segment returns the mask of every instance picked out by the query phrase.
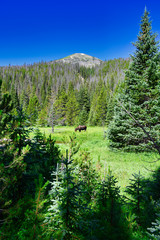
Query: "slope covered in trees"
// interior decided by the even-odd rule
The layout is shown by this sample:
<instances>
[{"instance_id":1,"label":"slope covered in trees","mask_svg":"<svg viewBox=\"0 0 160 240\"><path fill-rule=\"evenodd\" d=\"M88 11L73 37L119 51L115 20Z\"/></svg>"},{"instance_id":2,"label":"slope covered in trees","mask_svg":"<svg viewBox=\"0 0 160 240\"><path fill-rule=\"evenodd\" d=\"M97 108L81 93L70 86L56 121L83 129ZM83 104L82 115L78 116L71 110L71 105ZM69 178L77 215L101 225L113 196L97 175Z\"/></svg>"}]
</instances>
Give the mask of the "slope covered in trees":
<instances>
[{"instance_id":1,"label":"slope covered in trees","mask_svg":"<svg viewBox=\"0 0 160 240\"><path fill-rule=\"evenodd\" d=\"M76 239L85 240L91 239L124 240L137 240L141 239L146 240L151 239L152 235L159 237L158 229L159 227L159 219L156 214L159 210L159 170L154 173L152 181L144 181L143 177L139 174L134 174L130 182L126 188L127 198L125 194L120 194L120 188L116 179L110 170L103 171L104 175L100 175L94 165L89 152L83 151L78 159L73 160L74 154L78 151L79 147L75 137L71 137L71 147L63 157L51 136L47 138L41 134L39 130L36 131L32 139L28 139L29 130L27 118L21 107L17 107L16 115L12 114L12 107L9 94L7 99L7 103L3 103L6 95L0 94L0 113L6 109L4 112L12 117L6 121L5 130L2 140L4 144L0 146L0 216L0 240L6 240L10 239L25 240L40 239L49 240L53 239L62 240ZM4 122L0 117L0 124ZM152 226L151 221L157 223ZM150 236L147 235L147 227L149 232ZM99 164L98 169L102 167Z\"/></svg>"},{"instance_id":2,"label":"slope covered in trees","mask_svg":"<svg viewBox=\"0 0 160 240\"><path fill-rule=\"evenodd\" d=\"M20 105L30 118L31 124L38 124L44 126L56 124L68 125L81 124L87 123L91 125L101 125L106 120L106 116L112 97L110 94L110 90L115 92L124 78L124 70L128 69L130 59L117 59L103 62L101 64L91 68L87 68L78 64L58 62L47 62L30 65L17 66L1 67L0 70L0 78L3 79L2 84L2 92L10 92L14 106L16 109L18 101ZM101 114L101 106L103 109Z\"/></svg>"}]
</instances>

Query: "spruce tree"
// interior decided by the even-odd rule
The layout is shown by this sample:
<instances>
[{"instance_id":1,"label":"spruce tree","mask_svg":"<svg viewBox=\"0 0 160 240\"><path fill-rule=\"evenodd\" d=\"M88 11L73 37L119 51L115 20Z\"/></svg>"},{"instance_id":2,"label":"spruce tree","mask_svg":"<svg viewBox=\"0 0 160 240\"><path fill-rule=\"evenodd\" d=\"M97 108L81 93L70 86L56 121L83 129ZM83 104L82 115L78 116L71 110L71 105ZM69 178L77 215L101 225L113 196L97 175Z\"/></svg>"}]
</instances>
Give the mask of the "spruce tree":
<instances>
[{"instance_id":1,"label":"spruce tree","mask_svg":"<svg viewBox=\"0 0 160 240\"><path fill-rule=\"evenodd\" d=\"M79 106L79 111L80 109L79 116L79 124L82 125L87 123L85 122L87 122L90 109L90 98L89 89L88 91L89 87L88 84L85 84L81 86L79 91L78 94L77 99Z\"/></svg>"},{"instance_id":2,"label":"spruce tree","mask_svg":"<svg viewBox=\"0 0 160 240\"><path fill-rule=\"evenodd\" d=\"M79 116L79 125L82 125L87 123L88 115L87 108L86 110L85 104L82 109L82 111L80 111Z\"/></svg>"},{"instance_id":3,"label":"spruce tree","mask_svg":"<svg viewBox=\"0 0 160 240\"><path fill-rule=\"evenodd\" d=\"M131 197L130 201L130 205L132 209L132 212L135 214L137 223L140 225L142 225L144 218L144 204L145 198L144 193L143 178L139 171L139 173L137 174L132 174L134 178L130 179L130 185L126 187L126 191Z\"/></svg>"},{"instance_id":4,"label":"spruce tree","mask_svg":"<svg viewBox=\"0 0 160 240\"><path fill-rule=\"evenodd\" d=\"M100 79L96 87L91 104L91 110L90 108L89 118L88 120L90 125L96 125L100 126L104 125L106 117L107 107L107 92L106 87L104 81L103 81Z\"/></svg>"},{"instance_id":5,"label":"spruce tree","mask_svg":"<svg viewBox=\"0 0 160 240\"><path fill-rule=\"evenodd\" d=\"M38 118L38 114L40 107L39 101L38 98L35 93L33 93L29 101L29 103L28 107L27 112L30 117L30 120L31 124L35 124Z\"/></svg>"},{"instance_id":6,"label":"spruce tree","mask_svg":"<svg viewBox=\"0 0 160 240\"><path fill-rule=\"evenodd\" d=\"M99 182L95 205L96 215L97 221L97 225L93 231L95 231L96 239L118 240L125 239L130 239L129 229L128 228L125 214L123 208L123 202L122 198L120 194L120 189L117 185L118 181L117 180L113 175L111 171L109 169L107 176L101 181L103 182Z\"/></svg>"},{"instance_id":7,"label":"spruce tree","mask_svg":"<svg viewBox=\"0 0 160 240\"><path fill-rule=\"evenodd\" d=\"M148 232L146 233L149 235L150 239L157 240L159 240L160 238L160 213L159 215L160 209L160 205L158 201L156 204L156 210L157 214L155 215L157 215L155 220L156 221L152 222L152 227L151 225L148 229L147 227Z\"/></svg>"},{"instance_id":8,"label":"spruce tree","mask_svg":"<svg viewBox=\"0 0 160 240\"><path fill-rule=\"evenodd\" d=\"M13 108L13 104L11 98L11 97L7 92L3 94L2 95L1 88L2 82L0 79L0 137L4 136L7 130L7 125L11 120L12 116L11 118L11 112Z\"/></svg>"},{"instance_id":9,"label":"spruce tree","mask_svg":"<svg viewBox=\"0 0 160 240\"><path fill-rule=\"evenodd\" d=\"M27 140L29 137L29 132L32 130L28 129L29 122L26 115L25 114L21 107L18 107L15 111L15 115L12 116L12 120L9 124L10 127L9 132L9 136L12 141L14 148L18 150L18 154L20 157L23 147L27 145Z\"/></svg>"},{"instance_id":10,"label":"spruce tree","mask_svg":"<svg viewBox=\"0 0 160 240\"><path fill-rule=\"evenodd\" d=\"M47 239L61 239L65 240L72 239L80 239L78 235L81 235L80 231L81 227L81 222L83 222L83 217L82 217L84 209L80 202L81 196L81 192L80 183L75 183L74 171L72 165L72 160L69 161L68 156L68 151L66 151L66 158L62 162L60 170L58 164L57 167L56 172L53 173L54 179L51 183L52 187L49 193L51 203L50 203L48 211L46 215L45 225L47 226L47 234L50 238Z\"/></svg>"},{"instance_id":11,"label":"spruce tree","mask_svg":"<svg viewBox=\"0 0 160 240\"><path fill-rule=\"evenodd\" d=\"M55 102L53 107L54 107L56 111L55 112L56 117L58 124L63 125L67 124L66 123L66 105L68 98L67 100L67 96L66 89L64 81L60 87L59 86L58 94L57 94Z\"/></svg>"},{"instance_id":12,"label":"spruce tree","mask_svg":"<svg viewBox=\"0 0 160 240\"><path fill-rule=\"evenodd\" d=\"M11 92L12 93L10 93L13 105L14 111L15 113L16 109L20 106L19 98L18 95L17 90L16 90L14 85L12 85Z\"/></svg>"},{"instance_id":13,"label":"spruce tree","mask_svg":"<svg viewBox=\"0 0 160 240\"><path fill-rule=\"evenodd\" d=\"M139 35L137 40L135 44L136 49L134 55L130 57L132 58L132 62L129 69L126 73L125 79L124 88L120 94L119 94L117 103L114 110L114 118L109 127L108 132L108 137L110 141L110 147L121 148L125 150L135 150L142 151L151 150L153 147L153 145L141 128L137 125L136 121L138 121L145 130L150 133L153 139L159 140L160 122L159 124L160 116L160 93L159 95L160 79L159 63L160 56L158 50L158 43L156 40L156 34L152 34L152 29L151 22L149 16L149 12L145 9L141 22ZM127 114L126 110L134 117L135 121Z\"/></svg>"},{"instance_id":14,"label":"spruce tree","mask_svg":"<svg viewBox=\"0 0 160 240\"><path fill-rule=\"evenodd\" d=\"M110 96L108 102L107 108L106 121L106 122L107 127L112 120L114 115L114 111L115 99L115 93L114 96Z\"/></svg>"},{"instance_id":15,"label":"spruce tree","mask_svg":"<svg viewBox=\"0 0 160 240\"><path fill-rule=\"evenodd\" d=\"M66 119L67 125L74 125L75 122L76 124L76 119L78 115L79 110L78 109L78 103L76 99L73 83L71 82L69 83L68 94L66 106Z\"/></svg>"}]
</instances>

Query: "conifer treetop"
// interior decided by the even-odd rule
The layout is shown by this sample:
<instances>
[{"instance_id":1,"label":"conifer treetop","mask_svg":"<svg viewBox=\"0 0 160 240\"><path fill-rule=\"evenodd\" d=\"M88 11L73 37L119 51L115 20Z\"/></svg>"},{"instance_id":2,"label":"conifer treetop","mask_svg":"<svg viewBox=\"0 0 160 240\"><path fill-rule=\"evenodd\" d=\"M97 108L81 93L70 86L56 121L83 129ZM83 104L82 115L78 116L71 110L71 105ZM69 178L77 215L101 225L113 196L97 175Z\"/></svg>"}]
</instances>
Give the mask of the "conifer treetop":
<instances>
[{"instance_id":1,"label":"conifer treetop","mask_svg":"<svg viewBox=\"0 0 160 240\"><path fill-rule=\"evenodd\" d=\"M160 96L159 92L160 82L160 58L158 42L156 40L156 34L152 33L152 28L149 13L146 8L141 19L140 30L137 40L134 45L136 48L134 55L132 57L132 62L129 68L126 72L125 77L125 84L123 89L118 97L118 102L114 110L114 118L108 129L108 137L110 141L110 146L117 148L122 148L127 151L131 150L146 151L150 150L154 148L153 143L149 137L144 133L149 132L155 143L159 137L160 127ZM124 109L125 108L133 117L132 119ZM119 101L125 107L123 108L119 105ZM144 132L140 126L143 126ZM137 122L141 123L138 126ZM135 122L133 118L136 120Z\"/></svg>"}]
</instances>

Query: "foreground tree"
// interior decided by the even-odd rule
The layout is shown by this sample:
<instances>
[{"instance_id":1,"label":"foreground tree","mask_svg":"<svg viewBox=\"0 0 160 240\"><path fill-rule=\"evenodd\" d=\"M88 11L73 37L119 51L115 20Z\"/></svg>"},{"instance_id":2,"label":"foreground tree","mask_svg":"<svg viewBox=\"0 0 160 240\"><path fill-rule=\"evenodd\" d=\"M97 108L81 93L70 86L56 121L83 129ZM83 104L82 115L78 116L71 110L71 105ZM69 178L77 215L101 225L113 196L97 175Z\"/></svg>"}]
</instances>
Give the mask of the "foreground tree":
<instances>
[{"instance_id":1,"label":"foreground tree","mask_svg":"<svg viewBox=\"0 0 160 240\"><path fill-rule=\"evenodd\" d=\"M119 95L117 103L114 113L114 118L109 127L108 133L108 137L110 141L110 147L121 148L125 150L135 150L142 151L151 150L153 147L153 145L149 138L133 119L127 114L126 110L144 127L147 132L149 132L153 139L158 139L159 137L160 123L159 125L160 115L160 97L159 93L160 81L160 60L159 62L160 56L158 50L158 44L156 40L156 34L153 34L151 29L152 29L148 11L145 8L144 14L141 21L141 27L138 39L135 44L136 50L132 58L132 62L129 69L126 73L126 76L123 91Z\"/></svg>"},{"instance_id":2,"label":"foreground tree","mask_svg":"<svg viewBox=\"0 0 160 240\"><path fill-rule=\"evenodd\" d=\"M80 239L81 234L81 230L83 227L84 222L83 218L84 210L83 206L81 203L81 188L79 182L75 183L74 171L72 167L72 159L70 162L68 156L68 152L66 152L66 159L63 160L59 169L59 165L57 165L56 172L53 173L54 179L51 183L52 187L49 193L50 199L50 204L46 216L45 224L46 228L46 234L49 238L46 239L61 239L65 240L72 239Z\"/></svg>"},{"instance_id":3,"label":"foreground tree","mask_svg":"<svg viewBox=\"0 0 160 240\"><path fill-rule=\"evenodd\" d=\"M109 240L126 239L130 239L130 232L129 234L130 229L128 228L125 213L123 209L123 202L122 198L120 194L120 189L117 185L118 181L117 180L113 175L111 171L109 170L107 175L108 176L104 177L103 181L98 184L96 204L95 206L96 212L95 216L97 217L97 223L98 223L94 230L97 237L96 239L105 239Z\"/></svg>"}]
</instances>

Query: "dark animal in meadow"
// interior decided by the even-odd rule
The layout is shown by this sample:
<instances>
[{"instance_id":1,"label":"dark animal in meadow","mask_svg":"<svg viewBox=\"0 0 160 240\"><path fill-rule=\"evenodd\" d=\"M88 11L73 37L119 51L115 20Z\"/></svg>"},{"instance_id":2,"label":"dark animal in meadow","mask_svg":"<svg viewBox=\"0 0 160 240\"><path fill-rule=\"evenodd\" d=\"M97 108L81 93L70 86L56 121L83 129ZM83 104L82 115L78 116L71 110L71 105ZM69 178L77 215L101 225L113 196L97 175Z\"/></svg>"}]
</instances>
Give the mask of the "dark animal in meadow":
<instances>
[{"instance_id":1,"label":"dark animal in meadow","mask_svg":"<svg viewBox=\"0 0 160 240\"><path fill-rule=\"evenodd\" d=\"M79 130L80 133L83 129L84 130L86 131L87 130L87 126L83 125L79 125L76 129L75 127L75 131Z\"/></svg>"}]
</instances>

